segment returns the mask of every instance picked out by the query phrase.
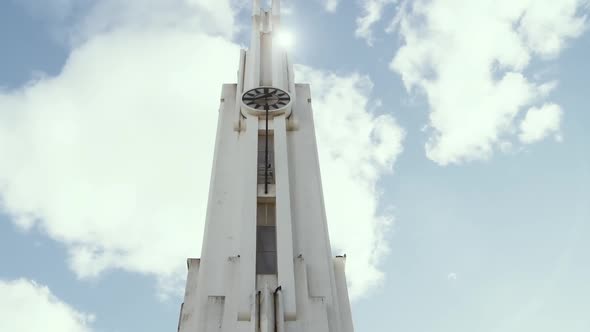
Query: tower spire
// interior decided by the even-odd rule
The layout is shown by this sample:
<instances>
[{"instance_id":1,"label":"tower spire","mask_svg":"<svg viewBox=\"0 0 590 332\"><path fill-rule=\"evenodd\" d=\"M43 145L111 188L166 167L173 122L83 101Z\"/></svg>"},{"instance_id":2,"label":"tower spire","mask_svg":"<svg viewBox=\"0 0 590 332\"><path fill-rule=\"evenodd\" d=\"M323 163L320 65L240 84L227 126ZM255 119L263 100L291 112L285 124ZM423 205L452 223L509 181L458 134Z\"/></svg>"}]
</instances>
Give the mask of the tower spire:
<instances>
[{"instance_id":1,"label":"tower spire","mask_svg":"<svg viewBox=\"0 0 590 332\"><path fill-rule=\"evenodd\" d=\"M279 0L272 0L272 15L277 17L280 16L281 6L281 1Z\"/></svg>"},{"instance_id":2,"label":"tower spire","mask_svg":"<svg viewBox=\"0 0 590 332\"><path fill-rule=\"evenodd\" d=\"M280 16L281 6L281 1L279 0L272 0L271 7L271 11L273 16ZM259 15L262 9L261 4L261 0L253 0L253 14L254 16Z\"/></svg>"},{"instance_id":3,"label":"tower spire","mask_svg":"<svg viewBox=\"0 0 590 332\"><path fill-rule=\"evenodd\" d=\"M280 25L281 0L272 0L270 9L263 10L261 7L262 0L253 0L252 32L250 46L247 52L248 56L243 59L244 63L243 67L241 67L240 78L243 82L240 93L242 93L249 89L261 86L272 86L280 88L290 93L294 93L294 86L292 80L292 69L286 50L277 41Z\"/></svg>"},{"instance_id":4,"label":"tower spire","mask_svg":"<svg viewBox=\"0 0 590 332\"><path fill-rule=\"evenodd\" d=\"M186 293L180 316L178 332L354 332L344 268L344 258L332 258L325 211L311 105L311 94L309 84L294 84L293 69L285 47L280 42L280 0L253 0L252 35L249 49L241 51L237 84L227 84L223 86L206 219L205 233L202 245L202 260L189 259Z\"/></svg>"},{"instance_id":5,"label":"tower spire","mask_svg":"<svg viewBox=\"0 0 590 332\"><path fill-rule=\"evenodd\" d=\"M260 0L253 0L253 16L259 15L261 10L261 5Z\"/></svg>"}]
</instances>

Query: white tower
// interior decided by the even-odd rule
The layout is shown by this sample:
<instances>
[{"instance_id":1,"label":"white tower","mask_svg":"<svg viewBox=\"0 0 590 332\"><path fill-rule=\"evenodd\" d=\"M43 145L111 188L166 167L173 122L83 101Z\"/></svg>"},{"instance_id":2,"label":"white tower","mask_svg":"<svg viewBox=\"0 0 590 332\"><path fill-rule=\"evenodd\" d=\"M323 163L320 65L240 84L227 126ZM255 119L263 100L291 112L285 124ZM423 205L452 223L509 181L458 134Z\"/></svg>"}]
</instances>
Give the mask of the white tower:
<instances>
[{"instance_id":1,"label":"white tower","mask_svg":"<svg viewBox=\"0 0 590 332\"><path fill-rule=\"evenodd\" d=\"M270 11L261 10L260 0L254 0L252 19L252 36L249 50L242 50L237 84L223 85L201 260L189 258L186 292L180 315L179 332L354 332L344 269L345 257L331 257L312 112L309 84L294 84L292 66L286 53L274 40L280 27L280 0L273 0Z\"/></svg>"}]
</instances>

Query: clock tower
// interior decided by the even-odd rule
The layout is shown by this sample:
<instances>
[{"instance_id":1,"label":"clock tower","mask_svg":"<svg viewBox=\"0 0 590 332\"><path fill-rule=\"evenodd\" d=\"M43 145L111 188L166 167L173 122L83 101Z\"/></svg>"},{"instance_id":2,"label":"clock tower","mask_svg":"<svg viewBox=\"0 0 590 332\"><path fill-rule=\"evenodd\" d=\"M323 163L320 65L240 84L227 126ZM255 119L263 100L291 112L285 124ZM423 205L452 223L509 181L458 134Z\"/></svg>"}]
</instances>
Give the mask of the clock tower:
<instances>
[{"instance_id":1,"label":"clock tower","mask_svg":"<svg viewBox=\"0 0 590 332\"><path fill-rule=\"evenodd\" d=\"M241 50L237 84L224 84L222 91L201 259L189 259L186 289L178 330L183 332L354 332L345 274L345 257L332 257L323 198L309 84L295 84L292 64L288 55L277 41L281 25L279 0L273 0L270 10L261 9L260 0L253 0L251 44L249 50Z\"/></svg>"}]
</instances>

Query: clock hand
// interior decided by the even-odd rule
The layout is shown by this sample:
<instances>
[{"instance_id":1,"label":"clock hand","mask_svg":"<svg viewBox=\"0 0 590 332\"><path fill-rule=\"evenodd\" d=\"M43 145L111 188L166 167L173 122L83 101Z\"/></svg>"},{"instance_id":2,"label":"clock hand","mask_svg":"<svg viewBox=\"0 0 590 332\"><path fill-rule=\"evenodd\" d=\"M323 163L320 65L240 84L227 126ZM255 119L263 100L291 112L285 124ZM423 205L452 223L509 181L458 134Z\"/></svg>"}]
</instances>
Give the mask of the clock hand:
<instances>
[{"instance_id":1,"label":"clock hand","mask_svg":"<svg viewBox=\"0 0 590 332\"><path fill-rule=\"evenodd\" d=\"M265 98L269 97L273 95L273 93L266 93L268 94L264 94L260 96L257 96L253 99L258 99Z\"/></svg>"}]
</instances>

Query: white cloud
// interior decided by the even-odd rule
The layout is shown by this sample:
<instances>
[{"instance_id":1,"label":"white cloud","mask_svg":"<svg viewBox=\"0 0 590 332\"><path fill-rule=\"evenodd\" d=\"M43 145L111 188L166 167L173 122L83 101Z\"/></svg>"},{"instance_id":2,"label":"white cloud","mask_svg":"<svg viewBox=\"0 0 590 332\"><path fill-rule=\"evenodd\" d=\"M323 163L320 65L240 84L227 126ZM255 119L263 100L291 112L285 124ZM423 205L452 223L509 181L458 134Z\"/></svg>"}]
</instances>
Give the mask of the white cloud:
<instances>
[{"instance_id":1,"label":"white cloud","mask_svg":"<svg viewBox=\"0 0 590 332\"><path fill-rule=\"evenodd\" d=\"M551 134L554 134L559 141L561 138L559 134L563 112L560 106L555 104L545 104L539 108L533 107L529 109L524 119L520 125L520 130L519 139L524 143L531 143L539 141Z\"/></svg>"},{"instance_id":2,"label":"white cloud","mask_svg":"<svg viewBox=\"0 0 590 332\"><path fill-rule=\"evenodd\" d=\"M429 158L443 165L488 158L507 141L515 138L517 131L515 122L518 116L530 106L544 101L556 82L537 82L526 76L525 71L534 56L556 57L568 41L584 32L585 17L578 13L588 0L547 1L513 0L494 1L490 0L469 1L455 0L441 0L405 2L405 10L397 16L396 21L404 43L392 61L391 68L400 74L408 91L419 89L425 92L430 106L430 138L425 147Z\"/></svg>"},{"instance_id":3,"label":"white cloud","mask_svg":"<svg viewBox=\"0 0 590 332\"><path fill-rule=\"evenodd\" d=\"M77 311L54 296L47 287L41 286L31 281L21 279L7 282L0 280L0 331L36 332L43 331L68 332L88 332L92 331L90 324L94 321L94 316Z\"/></svg>"},{"instance_id":4,"label":"white cloud","mask_svg":"<svg viewBox=\"0 0 590 332\"><path fill-rule=\"evenodd\" d=\"M335 12L340 2L340 0L324 0L325 2L325 9L329 12Z\"/></svg>"},{"instance_id":5,"label":"white cloud","mask_svg":"<svg viewBox=\"0 0 590 332\"><path fill-rule=\"evenodd\" d=\"M49 0L43 1L23 0L18 2L36 16L56 22L54 28L61 34L58 38L66 40L70 44L77 45L96 35L125 27L139 30L155 26L172 28L182 26L208 33L229 37L235 32L237 24L234 17L237 11L244 7L243 0L130 0L126 1L114 0L100 0L96 1L84 0ZM69 20L74 22L67 26L63 25Z\"/></svg>"},{"instance_id":6,"label":"white cloud","mask_svg":"<svg viewBox=\"0 0 590 332\"><path fill-rule=\"evenodd\" d=\"M365 39L369 45L372 45L374 41L373 32L373 25L380 21L382 17L384 8L388 5L397 3L397 0L366 0L362 1L363 9L363 15L357 18L357 28L355 34L357 37Z\"/></svg>"},{"instance_id":7,"label":"white cloud","mask_svg":"<svg viewBox=\"0 0 590 332\"><path fill-rule=\"evenodd\" d=\"M153 0L148 2L141 0L124 1L116 0L100 0L95 5L81 24L75 28L76 32L82 30L81 38L94 35L98 32L106 31L124 26L128 26L141 29L151 26L160 26L174 27L183 26L206 33L223 35L227 37L231 36L235 29L234 11L229 0ZM74 37L80 38L79 33L74 33Z\"/></svg>"},{"instance_id":8,"label":"white cloud","mask_svg":"<svg viewBox=\"0 0 590 332\"><path fill-rule=\"evenodd\" d=\"M19 90L0 93L0 148L3 158L0 168L0 190L4 207L24 228L36 223L52 238L68 245L71 266L80 277L92 277L109 268L118 268L163 276L184 272L184 258L195 255L200 245L212 156L221 83L234 81L239 47L223 39L207 36L195 30L163 29L130 30L124 29L96 36L73 51L59 76L33 82Z\"/></svg>"},{"instance_id":9,"label":"white cloud","mask_svg":"<svg viewBox=\"0 0 590 332\"><path fill-rule=\"evenodd\" d=\"M70 266L80 278L92 278L109 269L119 269L153 275L161 281L161 291L172 290L185 275L185 258L198 256L201 245L221 83L235 81L239 47L222 37L214 37L181 15L174 26L164 19L139 28L134 17L123 16L126 22L95 30L77 43L60 74L55 77L43 77L17 90L0 91L0 153L4 156L0 168L0 207L11 215L13 221L25 229L36 228L68 247ZM322 145L324 168L333 169L326 179L326 198L334 245L352 255L347 265L354 294L361 294L383 276L377 266L379 254L385 251L381 231L391 217L376 215L378 195L375 188L376 181L391 167L401 149L402 132L390 116L373 116L367 106L371 85L368 78L358 75L339 76L306 68L303 76L313 79L317 109L327 109L318 118L318 136ZM340 192L350 192L360 204L356 214L339 215ZM342 150L339 139L344 139L348 147ZM357 233L346 231L353 225Z\"/></svg>"},{"instance_id":10,"label":"white cloud","mask_svg":"<svg viewBox=\"0 0 590 332\"><path fill-rule=\"evenodd\" d=\"M379 264L388 249L384 239L384 235L392 216L378 214L377 209L379 194L375 184L381 177L391 171L393 164L401 152L404 132L390 115L376 115L371 112L369 103L372 84L368 77L355 74L343 76L316 70L299 65L296 70L299 81L310 82L312 87L315 125L316 126L325 201L332 245L339 250L348 254L347 267L352 297L357 297L382 280L383 274L379 269ZM341 209L351 202L355 202L355 209Z\"/></svg>"},{"instance_id":11,"label":"white cloud","mask_svg":"<svg viewBox=\"0 0 590 332\"><path fill-rule=\"evenodd\" d=\"M586 28L586 15L576 15L579 10L590 3L588 0L571 0L549 1L531 1L527 3L527 7L523 15L520 20L520 26L517 28L524 41L533 52L549 57L558 55L561 50L565 47L564 42L569 39L578 37Z\"/></svg>"}]
</instances>

